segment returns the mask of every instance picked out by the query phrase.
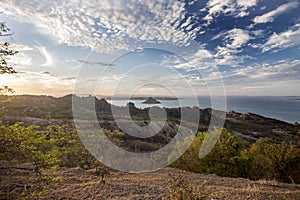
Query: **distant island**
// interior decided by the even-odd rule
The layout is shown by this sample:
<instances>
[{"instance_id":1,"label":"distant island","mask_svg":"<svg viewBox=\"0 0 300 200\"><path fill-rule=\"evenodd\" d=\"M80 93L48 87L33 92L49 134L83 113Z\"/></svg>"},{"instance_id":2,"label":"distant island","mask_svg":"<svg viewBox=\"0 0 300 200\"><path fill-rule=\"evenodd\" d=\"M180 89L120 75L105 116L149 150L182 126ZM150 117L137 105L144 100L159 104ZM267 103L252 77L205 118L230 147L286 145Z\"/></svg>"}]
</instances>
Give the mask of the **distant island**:
<instances>
[{"instance_id":1,"label":"distant island","mask_svg":"<svg viewBox=\"0 0 300 200\"><path fill-rule=\"evenodd\" d=\"M288 96L286 97L290 99L288 100L300 100L300 96Z\"/></svg>"},{"instance_id":2,"label":"distant island","mask_svg":"<svg viewBox=\"0 0 300 200\"><path fill-rule=\"evenodd\" d=\"M152 97L148 97L144 102L141 103L146 104L159 104L161 103Z\"/></svg>"},{"instance_id":3,"label":"distant island","mask_svg":"<svg viewBox=\"0 0 300 200\"><path fill-rule=\"evenodd\" d=\"M108 96L100 96L97 98L104 98L108 100L128 100L128 98L129 97L123 96L116 96L112 97ZM164 96L154 96L156 97L152 97L155 98L157 100L174 100L183 99L181 98L174 97ZM143 96L133 96L129 98L129 100L144 100L148 98L149 97Z\"/></svg>"},{"instance_id":4,"label":"distant island","mask_svg":"<svg viewBox=\"0 0 300 200\"><path fill-rule=\"evenodd\" d=\"M289 100L300 100L300 98L292 98Z\"/></svg>"}]
</instances>

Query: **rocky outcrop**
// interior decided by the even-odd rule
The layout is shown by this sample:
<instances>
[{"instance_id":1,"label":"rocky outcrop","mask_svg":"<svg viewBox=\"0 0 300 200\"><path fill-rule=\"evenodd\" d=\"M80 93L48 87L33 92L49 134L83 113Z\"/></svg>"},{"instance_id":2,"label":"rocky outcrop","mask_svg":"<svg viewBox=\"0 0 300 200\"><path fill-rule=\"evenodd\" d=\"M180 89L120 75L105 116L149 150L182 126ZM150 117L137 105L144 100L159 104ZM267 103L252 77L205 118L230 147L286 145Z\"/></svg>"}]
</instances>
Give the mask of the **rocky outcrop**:
<instances>
[{"instance_id":1,"label":"rocky outcrop","mask_svg":"<svg viewBox=\"0 0 300 200\"><path fill-rule=\"evenodd\" d=\"M152 97L148 97L144 102L141 103L146 104L159 104L161 103Z\"/></svg>"}]
</instances>

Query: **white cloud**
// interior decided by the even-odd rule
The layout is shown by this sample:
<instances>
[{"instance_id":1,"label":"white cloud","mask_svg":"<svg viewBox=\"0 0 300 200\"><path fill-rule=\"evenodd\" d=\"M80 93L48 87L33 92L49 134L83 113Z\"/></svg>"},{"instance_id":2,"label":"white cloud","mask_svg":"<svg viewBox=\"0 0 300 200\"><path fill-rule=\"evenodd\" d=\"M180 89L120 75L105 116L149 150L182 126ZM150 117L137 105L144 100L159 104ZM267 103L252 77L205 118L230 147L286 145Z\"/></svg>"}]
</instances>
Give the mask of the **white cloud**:
<instances>
[{"instance_id":1,"label":"white cloud","mask_svg":"<svg viewBox=\"0 0 300 200\"><path fill-rule=\"evenodd\" d=\"M178 80L184 80L188 84L196 91L198 91L200 95L209 94L208 90L213 93L222 95L224 91L222 90L223 86L223 83L221 75L216 64L216 60L214 60L214 56L212 52L200 48L200 49L186 57L186 61L175 59L171 59L167 57L163 62L164 64L169 66L172 69L178 72L181 76L174 77L169 80L175 81ZM164 80L159 81L163 83L168 82L169 76ZM212 75L210 74L214 74L214 78L212 82L210 78L208 77ZM222 89L216 92L216 88ZM180 87L180 83L179 85L174 84L178 87Z\"/></svg>"},{"instance_id":2,"label":"white cloud","mask_svg":"<svg viewBox=\"0 0 300 200\"><path fill-rule=\"evenodd\" d=\"M241 29L236 28L230 30L226 33L222 33L224 44L223 46L218 46L217 48L217 52L215 55L216 60L218 65L235 65L239 63L238 59L239 61L243 60L238 58L235 54L240 52L242 51L242 47L247 44L247 43L251 38L248 31Z\"/></svg>"},{"instance_id":3,"label":"white cloud","mask_svg":"<svg viewBox=\"0 0 300 200\"><path fill-rule=\"evenodd\" d=\"M215 40L220 38L224 36L225 32L223 31L221 31L221 32L214 36L211 40Z\"/></svg>"},{"instance_id":4,"label":"white cloud","mask_svg":"<svg viewBox=\"0 0 300 200\"><path fill-rule=\"evenodd\" d=\"M272 65L269 64L264 66L257 66L253 69L251 73L248 73L248 75L251 79L264 80L268 79L271 80L297 80L300 74L300 60L296 60L291 62L286 62L278 64Z\"/></svg>"},{"instance_id":5,"label":"white cloud","mask_svg":"<svg viewBox=\"0 0 300 200\"><path fill-rule=\"evenodd\" d=\"M236 28L228 31L226 36L224 38L226 44L225 47L226 49L224 50L235 52L236 50L240 48L248 42L251 38L251 37L248 32L248 31L241 29ZM224 52L219 52L220 55L227 54L227 52L226 51Z\"/></svg>"},{"instance_id":6,"label":"white cloud","mask_svg":"<svg viewBox=\"0 0 300 200\"><path fill-rule=\"evenodd\" d=\"M273 22L275 18L279 15L287 12L292 9L298 8L299 4L298 2L294 1L287 3L280 6L276 9L264 14L265 15L257 16L253 19L254 24L255 23L262 23Z\"/></svg>"},{"instance_id":7,"label":"white cloud","mask_svg":"<svg viewBox=\"0 0 300 200\"><path fill-rule=\"evenodd\" d=\"M217 17L222 14L227 15L231 15L237 17L243 17L249 15L248 9L251 7L255 6L257 4L258 0L208 0L206 8L201 11L206 11L209 13L203 19L207 21L207 25L208 24L212 23L214 17Z\"/></svg>"},{"instance_id":8,"label":"white cloud","mask_svg":"<svg viewBox=\"0 0 300 200\"><path fill-rule=\"evenodd\" d=\"M20 53L15 54L11 60L11 58L8 60L9 64L12 64L14 68L18 71L18 69L22 69L21 68L30 66L32 63L32 57L28 56L27 54L23 52L18 52Z\"/></svg>"},{"instance_id":9,"label":"white cloud","mask_svg":"<svg viewBox=\"0 0 300 200\"><path fill-rule=\"evenodd\" d=\"M300 60L290 61L286 60L279 61L281 62L262 64L258 64L251 66L240 68L234 68L233 71L222 72L222 78L226 87L227 94L231 94L262 95L299 95L300 93L295 89L295 85L299 84L300 68ZM219 77L217 73L213 72L205 79L212 82L217 81Z\"/></svg>"},{"instance_id":10,"label":"white cloud","mask_svg":"<svg viewBox=\"0 0 300 200\"><path fill-rule=\"evenodd\" d=\"M277 63L261 64L257 64L253 66L250 66L242 68L238 68L232 71L228 72L223 72L222 75L225 85L248 85L253 83L258 84L267 83L271 84L275 82L278 82L290 80L298 80L300 75L300 60L295 60L293 61L282 61ZM213 76L209 77L214 80Z\"/></svg>"},{"instance_id":11,"label":"white cloud","mask_svg":"<svg viewBox=\"0 0 300 200\"><path fill-rule=\"evenodd\" d=\"M264 30L260 30L262 29L258 30L255 30L251 31L251 35L252 33L255 37L259 37L263 36L264 32Z\"/></svg>"},{"instance_id":12,"label":"white cloud","mask_svg":"<svg viewBox=\"0 0 300 200\"><path fill-rule=\"evenodd\" d=\"M208 59L212 58L213 56L208 50L204 49L200 49L192 56L195 57L201 60Z\"/></svg>"},{"instance_id":13,"label":"white cloud","mask_svg":"<svg viewBox=\"0 0 300 200\"><path fill-rule=\"evenodd\" d=\"M56 39L59 43L65 43L72 46L86 46L98 51L106 53L114 52L118 50L127 50L131 48L132 40L139 41L144 41L169 42L178 45L187 45L189 40L195 38L200 28L193 26L193 20L187 16L187 12L185 9L185 3L177 1L167 0L148 1L138 0L127 1L115 0L103 0L99 1L93 0L82 1L70 0L63 1L17 0L1 0L0 7L8 7L6 14L16 17L18 21L33 23L42 30L45 34L50 35Z\"/></svg>"},{"instance_id":14,"label":"white cloud","mask_svg":"<svg viewBox=\"0 0 300 200\"><path fill-rule=\"evenodd\" d=\"M2 84L11 86L15 90L15 94L35 94L37 95L42 94L58 96L59 95L64 95L70 93L72 93L74 89L74 85L75 81L73 77L61 77L53 75L48 72L36 72L28 71L24 72L20 71L14 75L5 75L1 76Z\"/></svg>"},{"instance_id":15,"label":"white cloud","mask_svg":"<svg viewBox=\"0 0 300 200\"><path fill-rule=\"evenodd\" d=\"M40 66L48 67L46 66L51 66L54 62L53 63L53 59L51 55L46 48L47 47L41 46L35 46L36 50L37 48L38 50L40 53L40 54L44 56L45 62L45 63Z\"/></svg>"},{"instance_id":16,"label":"white cloud","mask_svg":"<svg viewBox=\"0 0 300 200\"><path fill-rule=\"evenodd\" d=\"M268 51L273 50L277 51L284 48L288 48L294 46L300 45L300 24L296 24L287 31L280 33L279 34L275 33L272 35L270 37L262 46L261 44L262 51L264 52Z\"/></svg>"},{"instance_id":17,"label":"white cloud","mask_svg":"<svg viewBox=\"0 0 300 200\"><path fill-rule=\"evenodd\" d=\"M33 48L26 45L14 43L11 43L10 46L11 49L18 51L29 51L33 50Z\"/></svg>"},{"instance_id":18,"label":"white cloud","mask_svg":"<svg viewBox=\"0 0 300 200\"><path fill-rule=\"evenodd\" d=\"M210 51L203 49L200 48L195 52L185 57L185 59L180 59L176 56L167 56L162 62L163 65L168 66L172 69L182 69L188 72L195 70L199 70L203 72L206 70L208 72L213 69L214 65L213 59L213 55Z\"/></svg>"}]
</instances>

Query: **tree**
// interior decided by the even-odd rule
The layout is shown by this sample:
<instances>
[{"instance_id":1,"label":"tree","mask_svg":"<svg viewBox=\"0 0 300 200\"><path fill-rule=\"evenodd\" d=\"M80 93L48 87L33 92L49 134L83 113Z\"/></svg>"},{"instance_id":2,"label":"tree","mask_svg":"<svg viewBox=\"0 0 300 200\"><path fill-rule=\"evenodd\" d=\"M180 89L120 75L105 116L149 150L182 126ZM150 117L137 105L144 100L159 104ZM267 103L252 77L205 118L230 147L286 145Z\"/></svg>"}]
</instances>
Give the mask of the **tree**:
<instances>
[{"instance_id":1,"label":"tree","mask_svg":"<svg viewBox=\"0 0 300 200\"><path fill-rule=\"evenodd\" d=\"M0 45L0 74L13 74L17 72L10 66L9 65L7 61L10 57L18 53L18 51L14 50L13 51L10 47L10 44L7 42L1 42ZM14 33L6 26L5 22L0 22L0 37L5 37L10 36ZM10 93L14 91L13 90L7 86L0 86L0 94L10 92Z\"/></svg>"}]
</instances>

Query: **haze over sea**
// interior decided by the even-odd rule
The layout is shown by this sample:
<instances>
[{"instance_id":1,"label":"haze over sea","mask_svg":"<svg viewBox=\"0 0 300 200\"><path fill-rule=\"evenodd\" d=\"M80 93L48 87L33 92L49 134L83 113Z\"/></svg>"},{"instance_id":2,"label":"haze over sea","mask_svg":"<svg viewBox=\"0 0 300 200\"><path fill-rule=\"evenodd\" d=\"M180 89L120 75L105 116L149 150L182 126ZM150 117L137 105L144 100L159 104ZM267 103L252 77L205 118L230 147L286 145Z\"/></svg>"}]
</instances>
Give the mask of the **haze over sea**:
<instances>
[{"instance_id":1,"label":"haze over sea","mask_svg":"<svg viewBox=\"0 0 300 200\"><path fill-rule=\"evenodd\" d=\"M273 118L291 123L300 122L300 97L271 96L228 96L227 99L227 111L233 110L237 112L245 113L249 112L261 115L267 117ZM182 106L191 106L189 107L198 106L201 108L211 108L211 102L210 97L206 96L202 96L198 98L199 105L194 105L194 104L191 98L187 97L177 100L159 100L162 104L142 104L142 100L130 100L130 102L133 102L137 108L143 108L153 106L165 107L172 108ZM125 106L128 102L128 100L109 100L109 102L115 105L121 106Z\"/></svg>"}]
</instances>

